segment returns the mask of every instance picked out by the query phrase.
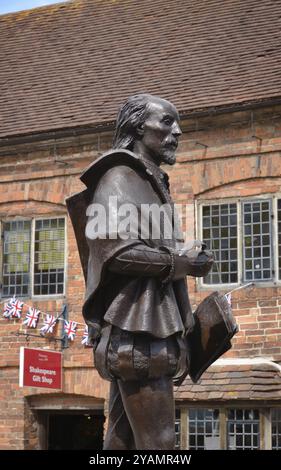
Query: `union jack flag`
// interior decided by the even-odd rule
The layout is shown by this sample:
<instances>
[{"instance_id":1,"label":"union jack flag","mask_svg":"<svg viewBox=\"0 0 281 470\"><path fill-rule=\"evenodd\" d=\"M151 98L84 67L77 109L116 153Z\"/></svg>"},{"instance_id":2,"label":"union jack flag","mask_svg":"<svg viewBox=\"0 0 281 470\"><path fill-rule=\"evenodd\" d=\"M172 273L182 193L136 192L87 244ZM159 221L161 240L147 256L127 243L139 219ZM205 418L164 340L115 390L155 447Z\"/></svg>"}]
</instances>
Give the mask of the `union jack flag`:
<instances>
[{"instance_id":1,"label":"union jack flag","mask_svg":"<svg viewBox=\"0 0 281 470\"><path fill-rule=\"evenodd\" d=\"M9 303L11 306L10 314L10 318L16 318L20 319L21 317L23 307L24 303L19 300L15 298L12 298Z\"/></svg>"},{"instance_id":2,"label":"union jack flag","mask_svg":"<svg viewBox=\"0 0 281 470\"><path fill-rule=\"evenodd\" d=\"M46 317L43 322L43 327L41 327L40 332L41 335L43 336L48 333L53 333L55 325L56 325L57 319L56 317L50 314L46 314Z\"/></svg>"},{"instance_id":3,"label":"union jack flag","mask_svg":"<svg viewBox=\"0 0 281 470\"><path fill-rule=\"evenodd\" d=\"M64 323L64 330L69 340L73 341L76 335L77 323L78 322L73 321L69 321L65 320Z\"/></svg>"},{"instance_id":4,"label":"union jack flag","mask_svg":"<svg viewBox=\"0 0 281 470\"><path fill-rule=\"evenodd\" d=\"M5 303L4 307L3 316L8 319L11 317L12 311L11 312L12 308L11 301L14 299L10 299L7 303Z\"/></svg>"},{"instance_id":5,"label":"union jack flag","mask_svg":"<svg viewBox=\"0 0 281 470\"><path fill-rule=\"evenodd\" d=\"M35 308L31 307L29 307L29 309L23 322L23 325L25 325L28 327L32 328L36 328L39 319L40 311Z\"/></svg>"},{"instance_id":6,"label":"union jack flag","mask_svg":"<svg viewBox=\"0 0 281 470\"><path fill-rule=\"evenodd\" d=\"M81 343L82 345L86 346L90 346L92 345L88 342L89 340L88 325L85 325L85 327L82 340Z\"/></svg>"}]
</instances>

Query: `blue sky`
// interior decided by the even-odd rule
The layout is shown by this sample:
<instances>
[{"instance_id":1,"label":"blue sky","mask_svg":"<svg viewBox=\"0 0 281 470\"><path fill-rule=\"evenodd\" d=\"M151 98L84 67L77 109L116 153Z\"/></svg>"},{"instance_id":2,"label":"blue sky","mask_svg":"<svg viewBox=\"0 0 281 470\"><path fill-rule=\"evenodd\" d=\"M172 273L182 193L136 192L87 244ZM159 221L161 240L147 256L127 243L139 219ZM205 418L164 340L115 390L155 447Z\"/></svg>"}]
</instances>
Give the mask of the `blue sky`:
<instances>
[{"instance_id":1,"label":"blue sky","mask_svg":"<svg viewBox=\"0 0 281 470\"><path fill-rule=\"evenodd\" d=\"M1 14L23 10L29 9L56 3L60 3L62 1L66 1L64 0L0 0L0 14Z\"/></svg>"}]
</instances>

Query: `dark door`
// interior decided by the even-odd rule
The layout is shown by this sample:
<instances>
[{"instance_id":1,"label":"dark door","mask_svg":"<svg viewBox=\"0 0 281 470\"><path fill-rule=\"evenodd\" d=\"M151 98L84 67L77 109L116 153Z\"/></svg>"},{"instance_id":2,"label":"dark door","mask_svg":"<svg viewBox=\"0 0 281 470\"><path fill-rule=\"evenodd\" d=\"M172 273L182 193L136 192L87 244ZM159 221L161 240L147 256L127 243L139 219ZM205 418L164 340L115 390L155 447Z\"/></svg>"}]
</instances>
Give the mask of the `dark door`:
<instances>
[{"instance_id":1,"label":"dark door","mask_svg":"<svg viewBox=\"0 0 281 470\"><path fill-rule=\"evenodd\" d=\"M82 414L49 414L48 419L48 450L78 450L97 449L101 450L103 445L103 436L104 414L92 414L89 412Z\"/></svg>"}]
</instances>

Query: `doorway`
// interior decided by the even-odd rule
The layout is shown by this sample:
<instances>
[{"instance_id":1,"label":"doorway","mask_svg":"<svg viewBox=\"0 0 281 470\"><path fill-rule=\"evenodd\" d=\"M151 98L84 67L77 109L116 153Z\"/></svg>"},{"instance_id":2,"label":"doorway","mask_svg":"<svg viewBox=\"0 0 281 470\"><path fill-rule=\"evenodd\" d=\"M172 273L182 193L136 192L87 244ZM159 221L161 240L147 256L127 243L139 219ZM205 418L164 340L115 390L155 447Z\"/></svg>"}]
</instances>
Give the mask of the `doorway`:
<instances>
[{"instance_id":1,"label":"doorway","mask_svg":"<svg viewBox=\"0 0 281 470\"><path fill-rule=\"evenodd\" d=\"M101 450L103 446L103 428L105 419L103 413L99 411L88 410L88 411L70 412L49 412L46 417L47 419L47 450L81 450L94 449Z\"/></svg>"}]
</instances>

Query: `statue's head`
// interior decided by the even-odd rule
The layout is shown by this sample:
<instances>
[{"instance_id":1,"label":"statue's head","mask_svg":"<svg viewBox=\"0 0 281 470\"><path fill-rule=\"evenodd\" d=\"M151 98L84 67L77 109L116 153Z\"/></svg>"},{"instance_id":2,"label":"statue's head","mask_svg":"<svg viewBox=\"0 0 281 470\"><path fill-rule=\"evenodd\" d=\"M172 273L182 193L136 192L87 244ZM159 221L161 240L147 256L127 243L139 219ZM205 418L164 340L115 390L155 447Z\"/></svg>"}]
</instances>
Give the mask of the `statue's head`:
<instances>
[{"instance_id":1,"label":"statue's head","mask_svg":"<svg viewBox=\"0 0 281 470\"><path fill-rule=\"evenodd\" d=\"M139 94L130 97L121 108L117 117L116 130L113 143L113 148L124 148L154 159L158 164L162 163L174 164L176 160L175 153L178 143L178 138L181 134L179 123L179 117L175 106L168 101L152 95L146 94Z\"/></svg>"}]
</instances>

